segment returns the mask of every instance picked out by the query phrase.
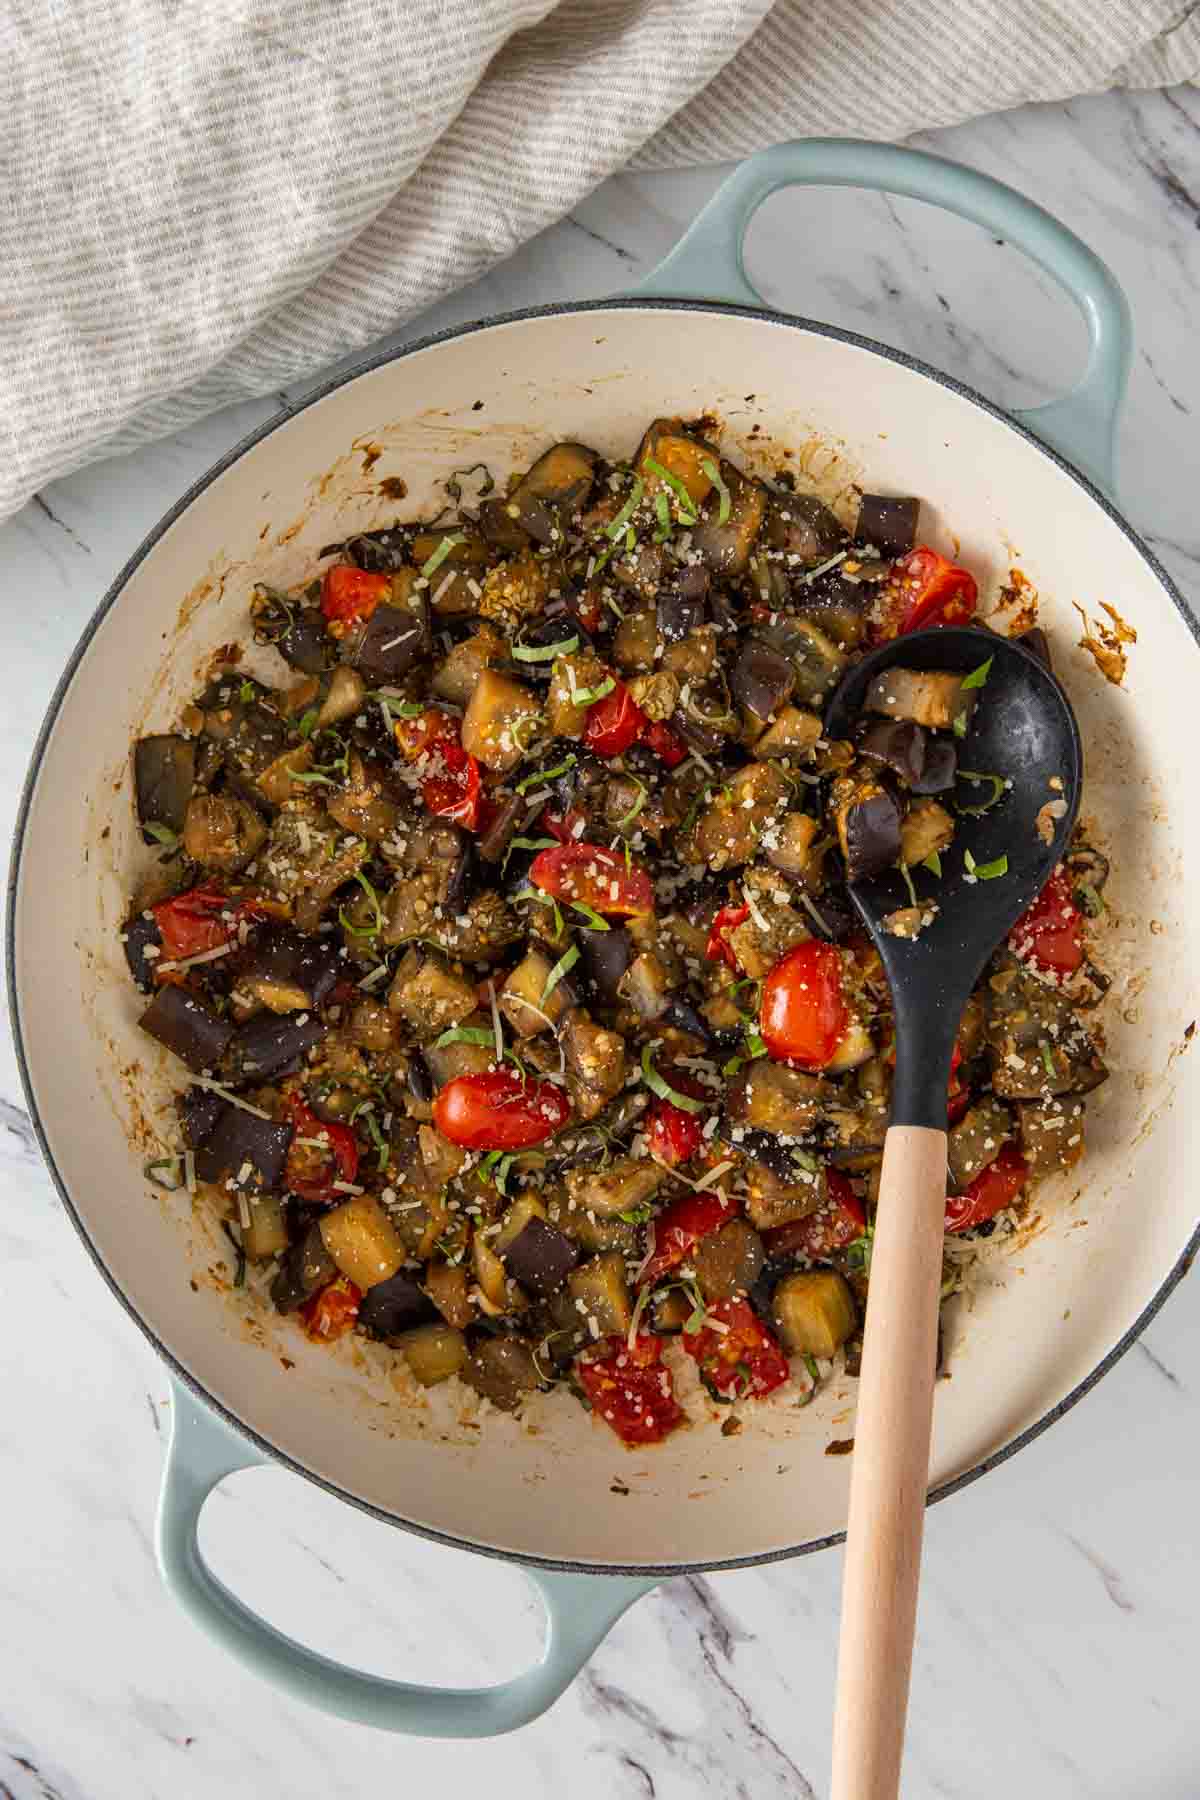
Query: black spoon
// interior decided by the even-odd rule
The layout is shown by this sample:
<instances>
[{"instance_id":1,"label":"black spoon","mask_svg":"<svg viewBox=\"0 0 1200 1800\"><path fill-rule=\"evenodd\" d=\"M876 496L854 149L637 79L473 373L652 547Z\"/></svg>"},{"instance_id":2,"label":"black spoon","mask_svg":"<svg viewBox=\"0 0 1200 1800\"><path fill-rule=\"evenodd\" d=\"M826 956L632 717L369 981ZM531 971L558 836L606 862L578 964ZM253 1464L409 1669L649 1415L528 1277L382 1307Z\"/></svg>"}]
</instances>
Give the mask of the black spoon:
<instances>
[{"instance_id":1,"label":"black spoon","mask_svg":"<svg viewBox=\"0 0 1200 1800\"><path fill-rule=\"evenodd\" d=\"M882 921L910 901L899 872L850 885L851 896L884 963L894 1004L896 1068L874 1235L850 1496L834 1738L834 1800L888 1800L897 1792L914 1632L932 1412L946 1181L946 1106L952 1051L965 1004L986 963L1065 855L1078 811L1082 782L1082 752L1077 724L1065 694L1043 661L1019 643L972 628L939 628L906 635L881 646L850 671L827 708L827 736L851 739L872 679L891 667L976 673L977 704L959 748L959 766L1004 780L1002 796L980 816L958 814L954 842L942 855L940 880L922 866L910 871L920 904L936 902L936 914L915 938L896 936ZM996 791L993 783L958 783L958 805L981 805Z\"/></svg>"}]
</instances>

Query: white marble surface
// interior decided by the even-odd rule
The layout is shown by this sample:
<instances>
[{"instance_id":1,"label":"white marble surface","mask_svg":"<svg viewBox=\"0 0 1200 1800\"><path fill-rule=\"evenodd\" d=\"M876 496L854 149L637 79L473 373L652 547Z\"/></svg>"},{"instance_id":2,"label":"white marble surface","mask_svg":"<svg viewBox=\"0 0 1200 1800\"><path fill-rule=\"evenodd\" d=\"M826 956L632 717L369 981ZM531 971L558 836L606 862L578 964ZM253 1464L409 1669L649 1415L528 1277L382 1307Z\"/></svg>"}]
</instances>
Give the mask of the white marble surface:
<instances>
[{"instance_id":1,"label":"white marble surface","mask_svg":"<svg viewBox=\"0 0 1200 1800\"><path fill-rule=\"evenodd\" d=\"M337 1799L388 1787L611 1800L807 1796L826 1792L839 1559L835 1553L757 1571L670 1583L628 1615L554 1713L515 1737L487 1745L401 1742L334 1722L278 1697L211 1648L164 1598L153 1565L149 1532L161 1461L166 1382L152 1352L96 1276L41 1170L6 1041L0 1054L0 1618L0 1795L5 1800ZM1190 1282L1093 1396L1013 1462L930 1514L906 1793L997 1800L1017 1792L1082 1800L1193 1800L1200 1792L1200 1730L1193 1673L1200 1594L1200 1327ZM1200 289L1200 93L1182 91L1023 110L929 137L928 144L1011 180L1068 220L1112 263L1132 298L1140 338L1122 439L1124 505L1193 599L1200 599L1195 296ZM281 1471L238 1476L212 1501L204 1530L213 1560L276 1620L325 1650L386 1672L457 1682L501 1678L534 1656L538 1614L512 1569L430 1546L360 1517ZM751 233L750 265L768 297L908 348L1008 403L1048 395L1080 357L1082 336L1066 304L1010 250L917 205L811 191L774 199ZM34 734L61 664L118 567L188 483L277 404L269 400L230 411L163 445L58 483L0 530L0 654L9 673L0 723L0 814L9 829ZM425 322L433 327L536 301L610 292L654 264L716 183L713 171L613 179L567 220Z\"/></svg>"}]
</instances>

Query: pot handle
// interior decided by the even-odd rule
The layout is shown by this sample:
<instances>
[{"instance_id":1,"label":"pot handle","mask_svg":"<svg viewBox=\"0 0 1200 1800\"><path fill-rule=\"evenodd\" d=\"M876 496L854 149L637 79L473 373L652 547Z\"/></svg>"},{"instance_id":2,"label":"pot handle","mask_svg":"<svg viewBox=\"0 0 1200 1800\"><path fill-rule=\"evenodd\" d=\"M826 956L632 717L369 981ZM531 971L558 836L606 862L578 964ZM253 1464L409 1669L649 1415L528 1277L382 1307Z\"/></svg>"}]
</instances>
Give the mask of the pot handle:
<instances>
[{"instance_id":1,"label":"pot handle","mask_svg":"<svg viewBox=\"0 0 1200 1800\"><path fill-rule=\"evenodd\" d=\"M563 1693L614 1624L633 1602L658 1584L653 1578L580 1574L523 1567L545 1604L549 1628L541 1662L511 1681L491 1688L434 1688L386 1679L334 1662L281 1633L246 1607L205 1565L198 1543L198 1522L206 1498L225 1475L270 1461L176 1381L172 1381L172 1427L157 1517L156 1550L160 1571L169 1592L194 1622L244 1666L293 1696L337 1717L386 1730L427 1737L474 1738L500 1735L525 1725L546 1711Z\"/></svg>"},{"instance_id":2,"label":"pot handle","mask_svg":"<svg viewBox=\"0 0 1200 1800\"><path fill-rule=\"evenodd\" d=\"M1065 396L1036 408L1016 410L1011 415L1107 491L1114 487L1114 436L1133 344L1128 300L1102 259L1060 221L1014 188L958 163L908 147L850 139L816 138L781 144L751 156L733 171L664 261L630 296L708 299L761 308L766 304L746 276L743 259L744 235L758 207L776 190L793 185L848 186L897 194L934 204L968 219L1016 246L1044 269L1073 298L1085 318L1090 352L1083 377Z\"/></svg>"}]
</instances>

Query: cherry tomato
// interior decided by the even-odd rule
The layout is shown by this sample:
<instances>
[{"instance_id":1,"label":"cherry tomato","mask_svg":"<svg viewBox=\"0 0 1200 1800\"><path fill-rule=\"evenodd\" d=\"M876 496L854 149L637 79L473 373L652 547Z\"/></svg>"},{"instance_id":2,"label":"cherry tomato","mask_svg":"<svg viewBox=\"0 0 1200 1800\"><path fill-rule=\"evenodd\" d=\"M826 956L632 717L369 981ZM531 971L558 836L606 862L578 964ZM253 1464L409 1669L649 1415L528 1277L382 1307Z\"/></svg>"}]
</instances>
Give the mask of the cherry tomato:
<instances>
[{"instance_id":1,"label":"cherry tomato","mask_svg":"<svg viewBox=\"0 0 1200 1800\"><path fill-rule=\"evenodd\" d=\"M427 708L413 718L402 718L394 721L393 730L398 747L407 761L414 762L423 755L433 752L438 744L449 743L457 746L459 741L459 721L439 708Z\"/></svg>"},{"instance_id":2,"label":"cherry tomato","mask_svg":"<svg viewBox=\"0 0 1200 1800\"><path fill-rule=\"evenodd\" d=\"M952 1126L958 1123L969 1109L971 1101L971 1094L969 1088L959 1086L952 1081L948 1094L947 1109L947 1125Z\"/></svg>"},{"instance_id":3,"label":"cherry tomato","mask_svg":"<svg viewBox=\"0 0 1200 1800\"><path fill-rule=\"evenodd\" d=\"M863 1235L866 1229L865 1210L847 1177L838 1170L827 1171L827 1197L819 1209L805 1218L765 1231L763 1241L770 1256L799 1252L815 1260L829 1257Z\"/></svg>"},{"instance_id":4,"label":"cherry tomato","mask_svg":"<svg viewBox=\"0 0 1200 1800\"><path fill-rule=\"evenodd\" d=\"M241 919L260 919L264 912L252 902L232 898L209 882L159 903L151 909L159 930L164 960L181 960L223 947L234 939Z\"/></svg>"},{"instance_id":5,"label":"cherry tomato","mask_svg":"<svg viewBox=\"0 0 1200 1800\"><path fill-rule=\"evenodd\" d=\"M635 867L627 866L625 858L603 847L585 843L568 843L556 848L541 851L530 866L529 879L533 886L557 899L583 902L602 914L632 916L651 913L654 907L654 890L650 875Z\"/></svg>"},{"instance_id":6,"label":"cherry tomato","mask_svg":"<svg viewBox=\"0 0 1200 1800\"><path fill-rule=\"evenodd\" d=\"M306 1334L312 1341L329 1343L342 1336L352 1328L356 1321L362 1297L361 1290L345 1276L340 1276L319 1292L300 1309L299 1318Z\"/></svg>"},{"instance_id":7,"label":"cherry tomato","mask_svg":"<svg viewBox=\"0 0 1200 1800\"><path fill-rule=\"evenodd\" d=\"M644 713L630 695L624 683L617 681L613 690L589 707L584 730L584 744L596 755L610 757L622 753L638 740L648 722Z\"/></svg>"},{"instance_id":8,"label":"cherry tomato","mask_svg":"<svg viewBox=\"0 0 1200 1800\"><path fill-rule=\"evenodd\" d=\"M903 606L899 627L900 635L925 627L962 624L975 613L978 593L977 583L969 571L952 563L927 546L918 546L894 564L894 574L902 582Z\"/></svg>"},{"instance_id":9,"label":"cherry tomato","mask_svg":"<svg viewBox=\"0 0 1200 1800\"><path fill-rule=\"evenodd\" d=\"M422 782L422 797L428 812L474 831L481 823L483 804L480 768L476 759L455 743L438 739L429 756L432 771Z\"/></svg>"},{"instance_id":10,"label":"cherry tomato","mask_svg":"<svg viewBox=\"0 0 1200 1800\"><path fill-rule=\"evenodd\" d=\"M692 1159L703 1144L703 1119L663 1098L654 1101L649 1110L645 1130L650 1153L659 1161L673 1168ZM669 1084L684 1094L698 1100L706 1098L706 1092L695 1079L672 1068L669 1072Z\"/></svg>"},{"instance_id":11,"label":"cherry tomato","mask_svg":"<svg viewBox=\"0 0 1200 1800\"><path fill-rule=\"evenodd\" d=\"M1014 1146L1006 1145L994 1161L976 1177L962 1194L948 1197L946 1204L944 1230L948 1233L958 1233L980 1225L1011 1204L1028 1179L1029 1171L1026 1161Z\"/></svg>"},{"instance_id":12,"label":"cherry tomato","mask_svg":"<svg viewBox=\"0 0 1200 1800\"><path fill-rule=\"evenodd\" d=\"M843 992L841 959L835 946L813 939L797 945L776 963L764 981L760 1017L760 1032L771 1057L811 1069L821 1069L831 1060L847 1031L850 1016Z\"/></svg>"},{"instance_id":13,"label":"cherry tomato","mask_svg":"<svg viewBox=\"0 0 1200 1800\"><path fill-rule=\"evenodd\" d=\"M641 1285L651 1285L663 1275L683 1261L698 1242L737 1215L738 1205L718 1191L705 1189L684 1195L670 1204L657 1220L655 1226L655 1254L638 1279Z\"/></svg>"},{"instance_id":14,"label":"cherry tomato","mask_svg":"<svg viewBox=\"0 0 1200 1800\"><path fill-rule=\"evenodd\" d=\"M641 740L657 755L667 768L674 769L687 758L688 750L682 740L663 721L647 721Z\"/></svg>"},{"instance_id":15,"label":"cherry tomato","mask_svg":"<svg viewBox=\"0 0 1200 1800\"><path fill-rule=\"evenodd\" d=\"M735 973L739 971L740 966L735 952L728 940L728 932L738 927L750 917L750 910L747 903L740 906L727 905L720 908L714 917L704 953L709 960L724 962Z\"/></svg>"},{"instance_id":16,"label":"cherry tomato","mask_svg":"<svg viewBox=\"0 0 1200 1800\"><path fill-rule=\"evenodd\" d=\"M366 572L354 565L333 565L326 572L322 582L321 609L328 624L346 628L369 619L376 607L391 596L391 579L386 574Z\"/></svg>"},{"instance_id":17,"label":"cherry tomato","mask_svg":"<svg viewBox=\"0 0 1200 1800\"><path fill-rule=\"evenodd\" d=\"M696 1360L701 1378L712 1393L728 1399L765 1396L789 1380L790 1368L775 1338L760 1321L746 1299L725 1299L712 1302L706 1309L706 1316L728 1328L721 1332L706 1324L694 1335L683 1334L684 1349Z\"/></svg>"},{"instance_id":18,"label":"cherry tomato","mask_svg":"<svg viewBox=\"0 0 1200 1800\"><path fill-rule=\"evenodd\" d=\"M582 1354L575 1363L576 1373L596 1415L604 1420L626 1444L658 1443L684 1418L674 1396L670 1371L662 1362L663 1341L652 1334L638 1334L631 1350L624 1339L610 1336L596 1351Z\"/></svg>"},{"instance_id":19,"label":"cherry tomato","mask_svg":"<svg viewBox=\"0 0 1200 1800\"><path fill-rule=\"evenodd\" d=\"M586 818L583 812L572 807L561 815L553 812L547 806L538 819L538 826L557 840L560 844L578 842L586 825Z\"/></svg>"},{"instance_id":20,"label":"cherry tomato","mask_svg":"<svg viewBox=\"0 0 1200 1800\"><path fill-rule=\"evenodd\" d=\"M516 1150L536 1146L562 1128L570 1115L570 1103L563 1089L550 1081L526 1079L505 1067L455 1078L442 1087L433 1103L432 1116L436 1128L455 1145L472 1150Z\"/></svg>"},{"instance_id":21,"label":"cherry tomato","mask_svg":"<svg viewBox=\"0 0 1200 1800\"><path fill-rule=\"evenodd\" d=\"M1069 876L1065 868L1060 864L1051 875L1041 893L1016 923L1009 936L1009 945L1015 954L1046 972L1062 976L1074 972L1084 961L1083 932L1084 914L1075 902Z\"/></svg>"},{"instance_id":22,"label":"cherry tomato","mask_svg":"<svg viewBox=\"0 0 1200 1800\"><path fill-rule=\"evenodd\" d=\"M338 1198L334 1182L354 1183L357 1174L359 1159L359 1147L356 1135L349 1127L320 1120L297 1092L288 1096L288 1106L294 1133L288 1152L284 1179L286 1187L301 1199L313 1204L324 1203Z\"/></svg>"}]
</instances>

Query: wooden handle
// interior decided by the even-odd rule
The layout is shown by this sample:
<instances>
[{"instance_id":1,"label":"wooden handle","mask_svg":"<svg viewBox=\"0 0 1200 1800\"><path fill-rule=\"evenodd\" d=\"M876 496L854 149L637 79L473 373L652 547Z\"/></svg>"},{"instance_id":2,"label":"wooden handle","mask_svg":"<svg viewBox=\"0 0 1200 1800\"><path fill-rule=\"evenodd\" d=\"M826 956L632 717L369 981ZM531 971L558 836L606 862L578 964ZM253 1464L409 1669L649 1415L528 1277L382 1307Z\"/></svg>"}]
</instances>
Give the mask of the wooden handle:
<instances>
[{"instance_id":1,"label":"wooden handle","mask_svg":"<svg viewBox=\"0 0 1200 1800\"><path fill-rule=\"evenodd\" d=\"M898 1792L915 1622L930 1442L946 1185L946 1133L922 1127L896 1126L886 1136L870 1273L869 1300L858 1396L843 1593L833 1749L832 1800L894 1800Z\"/></svg>"}]
</instances>

